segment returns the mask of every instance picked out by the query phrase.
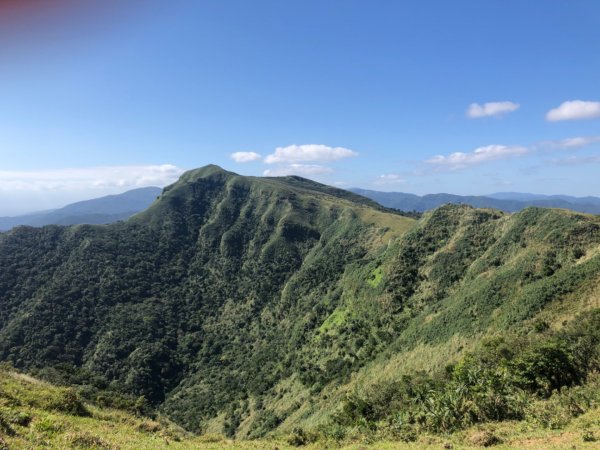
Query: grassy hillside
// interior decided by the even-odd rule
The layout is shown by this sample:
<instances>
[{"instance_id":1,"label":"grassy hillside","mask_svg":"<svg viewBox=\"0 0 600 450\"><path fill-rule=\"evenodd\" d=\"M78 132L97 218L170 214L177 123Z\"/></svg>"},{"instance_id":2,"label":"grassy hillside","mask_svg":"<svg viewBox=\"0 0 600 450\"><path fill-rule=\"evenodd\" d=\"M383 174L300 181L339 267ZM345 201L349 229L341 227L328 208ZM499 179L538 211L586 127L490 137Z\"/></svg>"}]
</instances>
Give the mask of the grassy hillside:
<instances>
[{"instance_id":1,"label":"grassy hillside","mask_svg":"<svg viewBox=\"0 0 600 450\"><path fill-rule=\"evenodd\" d=\"M592 382L595 363L573 369L578 376L552 381L565 366L525 371L518 356L503 352L504 363L488 368L484 358L491 342L502 336L534 355L538 345L557 345L578 315L600 307L600 217L551 209L529 208L513 215L463 206L446 206L427 213L418 221L387 210L363 197L296 177L274 178L244 177L210 166L186 173L146 211L123 223L104 226L21 228L0 235L0 358L54 383L79 386L87 392L104 392L135 398L192 432L258 439L270 435L316 434L325 440L405 439L415 431L419 436L462 431L496 420L526 421L528 412L508 398L528 398L531 402L548 401L554 389L577 389ZM495 413L470 412L463 423L449 416L441 422L433 420L449 397L445 385L461 387L459 400ZM482 371L493 386L482 391L504 405L492 407L476 396L479 391L462 379L464 365L472 372ZM407 380L433 394L424 397L405 390ZM563 429L580 415L595 414L592 405L560 425ZM570 360L583 360L560 347L555 354ZM380 411L389 399L402 406ZM597 339L588 329L584 341ZM389 398L371 394L387 391ZM543 392L536 383L552 387Z\"/></svg>"},{"instance_id":2,"label":"grassy hillside","mask_svg":"<svg viewBox=\"0 0 600 450\"><path fill-rule=\"evenodd\" d=\"M279 436L268 440L236 441L217 435L195 436L178 427L162 416L149 418L121 410L98 406L81 400L78 393L74 389L58 387L5 367L0 369L0 449L13 449L47 448L52 449L97 449L102 450L123 449L200 449L207 450L220 449L243 450L304 448L309 449L333 448L338 449L430 449L449 448L461 449L480 448L496 440L495 448L504 449L517 448L546 449L579 448L596 448L595 436L600 436L600 411L596 409L586 412L562 430L546 430L532 424L526 426L510 423L470 428L462 432L443 436L423 434L414 442L383 441L378 442L321 440L302 444L297 433Z\"/></svg>"}]
</instances>

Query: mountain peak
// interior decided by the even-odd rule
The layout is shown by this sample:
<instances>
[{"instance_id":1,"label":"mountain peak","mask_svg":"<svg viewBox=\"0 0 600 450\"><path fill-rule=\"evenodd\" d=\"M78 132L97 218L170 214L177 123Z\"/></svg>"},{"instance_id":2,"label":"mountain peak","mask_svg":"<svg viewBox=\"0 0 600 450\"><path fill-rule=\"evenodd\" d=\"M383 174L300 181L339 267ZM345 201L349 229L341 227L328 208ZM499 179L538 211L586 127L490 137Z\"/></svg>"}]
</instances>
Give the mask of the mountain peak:
<instances>
[{"instance_id":1,"label":"mountain peak","mask_svg":"<svg viewBox=\"0 0 600 450\"><path fill-rule=\"evenodd\" d=\"M237 176L237 174L226 170L217 165L210 164L205 166L187 171L180 176L180 181L192 182L200 179L209 177L218 174L234 176Z\"/></svg>"}]
</instances>

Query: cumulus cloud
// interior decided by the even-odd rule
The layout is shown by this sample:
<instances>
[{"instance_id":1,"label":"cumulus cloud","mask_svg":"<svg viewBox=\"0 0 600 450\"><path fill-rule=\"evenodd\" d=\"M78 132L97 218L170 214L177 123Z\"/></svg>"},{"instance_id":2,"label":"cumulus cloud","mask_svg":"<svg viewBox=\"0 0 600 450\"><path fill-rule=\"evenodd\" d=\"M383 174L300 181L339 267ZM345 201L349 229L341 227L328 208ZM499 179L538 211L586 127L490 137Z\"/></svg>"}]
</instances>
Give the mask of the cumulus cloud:
<instances>
[{"instance_id":1,"label":"cumulus cloud","mask_svg":"<svg viewBox=\"0 0 600 450\"><path fill-rule=\"evenodd\" d=\"M374 184L379 185L390 185L401 184L405 182L405 178L404 180L399 174L393 173L386 173L388 174L383 174L377 177L377 178L374 183Z\"/></svg>"},{"instance_id":2,"label":"cumulus cloud","mask_svg":"<svg viewBox=\"0 0 600 450\"><path fill-rule=\"evenodd\" d=\"M481 105L477 103L472 103L467 110L466 115L470 118L479 118L491 116L497 116L510 113L516 111L520 106L519 104L508 101L501 102L488 102Z\"/></svg>"},{"instance_id":3,"label":"cumulus cloud","mask_svg":"<svg viewBox=\"0 0 600 450\"><path fill-rule=\"evenodd\" d=\"M472 166L496 160L506 159L526 154L530 151L526 148L521 146L489 145L488 146L480 147L469 153L456 152L446 156L438 155L424 162L434 167L438 170L450 170L450 171L463 169Z\"/></svg>"},{"instance_id":4,"label":"cumulus cloud","mask_svg":"<svg viewBox=\"0 0 600 450\"><path fill-rule=\"evenodd\" d=\"M538 145L543 149L550 150L574 150L582 148L598 142L600 142L600 136L585 136L583 137L576 137L568 138L560 140L552 141L545 141Z\"/></svg>"},{"instance_id":5,"label":"cumulus cloud","mask_svg":"<svg viewBox=\"0 0 600 450\"><path fill-rule=\"evenodd\" d=\"M261 159L262 157L261 155L255 152L235 152L230 155L231 159L238 163L244 163L256 161Z\"/></svg>"},{"instance_id":6,"label":"cumulus cloud","mask_svg":"<svg viewBox=\"0 0 600 450\"><path fill-rule=\"evenodd\" d=\"M587 119L600 117L600 102L592 101L572 100L574 101L565 101L559 106L547 112L546 116L546 120L553 122L555 121L572 120Z\"/></svg>"},{"instance_id":7,"label":"cumulus cloud","mask_svg":"<svg viewBox=\"0 0 600 450\"><path fill-rule=\"evenodd\" d=\"M292 145L285 147L278 147L273 154L268 155L265 159L265 163L270 164L290 164L302 162L320 162L335 161L350 157L358 156L358 152L342 147L332 147L320 144L306 144L304 145Z\"/></svg>"},{"instance_id":8,"label":"cumulus cloud","mask_svg":"<svg viewBox=\"0 0 600 450\"><path fill-rule=\"evenodd\" d=\"M312 164L289 164L276 167L272 169L268 169L263 172L263 176L284 176L289 175L312 176L332 173L334 171L329 167Z\"/></svg>"}]
</instances>

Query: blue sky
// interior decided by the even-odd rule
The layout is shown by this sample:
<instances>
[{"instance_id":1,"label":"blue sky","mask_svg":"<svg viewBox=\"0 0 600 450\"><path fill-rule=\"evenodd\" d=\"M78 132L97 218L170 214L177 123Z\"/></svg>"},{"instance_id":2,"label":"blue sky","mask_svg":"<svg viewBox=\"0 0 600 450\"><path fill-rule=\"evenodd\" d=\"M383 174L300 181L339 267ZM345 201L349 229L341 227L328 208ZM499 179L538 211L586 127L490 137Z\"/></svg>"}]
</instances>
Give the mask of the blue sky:
<instances>
[{"instance_id":1,"label":"blue sky","mask_svg":"<svg viewBox=\"0 0 600 450\"><path fill-rule=\"evenodd\" d=\"M295 173L338 186L421 193L483 194L504 191L600 196L600 28L600 2L595 0L381 1L191 1L139 1L105 3L90 1L86 10L58 10L36 15L34 11L4 27L0 9L0 215L21 213L150 184L173 182L181 171L213 163L242 174L254 175Z\"/></svg>"}]
</instances>

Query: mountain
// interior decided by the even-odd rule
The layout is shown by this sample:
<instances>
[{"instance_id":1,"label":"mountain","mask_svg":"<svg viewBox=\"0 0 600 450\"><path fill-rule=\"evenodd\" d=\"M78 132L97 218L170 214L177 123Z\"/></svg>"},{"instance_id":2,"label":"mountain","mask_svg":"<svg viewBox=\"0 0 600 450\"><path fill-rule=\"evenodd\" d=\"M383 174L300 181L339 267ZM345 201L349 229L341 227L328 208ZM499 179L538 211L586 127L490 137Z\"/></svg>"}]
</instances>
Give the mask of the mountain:
<instances>
[{"instance_id":1,"label":"mountain","mask_svg":"<svg viewBox=\"0 0 600 450\"><path fill-rule=\"evenodd\" d=\"M0 231L5 231L20 225L39 226L54 224L58 225L87 224L104 224L126 219L132 215L147 208L156 198L162 190L157 187L146 187L128 191L122 194L106 196L90 200L73 203L62 208L54 210L38 212L15 217L0 217Z\"/></svg>"},{"instance_id":2,"label":"mountain","mask_svg":"<svg viewBox=\"0 0 600 450\"><path fill-rule=\"evenodd\" d=\"M398 192L383 192L354 188L350 191L372 199L386 207L406 211L414 211L421 212L430 210L446 204L464 204L479 208L492 208L507 212L516 212L531 206L568 209L574 211L600 215L600 198L594 197L584 197L580 198L568 196L547 196L531 194L509 193L498 193L487 196L462 196L450 194L430 194L422 196Z\"/></svg>"},{"instance_id":3,"label":"mountain","mask_svg":"<svg viewBox=\"0 0 600 450\"><path fill-rule=\"evenodd\" d=\"M487 195L485 197L503 200L529 201L532 201L546 199L550 196L545 195L541 195L528 193L510 192L500 192Z\"/></svg>"},{"instance_id":4,"label":"mountain","mask_svg":"<svg viewBox=\"0 0 600 450\"><path fill-rule=\"evenodd\" d=\"M591 205L600 206L600 198L591 196L581 197L577 197L565 195L547 195L533 194L510 192L500 192L486 196L491 198L511 200L524 201L547 200L560 200L575 204Z\"/></svg>"},{"instance_id":5,"label":"mountain","mask_svg":"<svg viewBox=\"0 0 600 450\"><path fill-rule=\"evenodd\" d=\"M529 207L513 215L461 205L447 205L426 213L417 221L356 194L297 177L268 178L244 177L212 165L184 173L178 182L166 188L148 209L123 222L106 225L19 227L0 235L0 359L45 379L76 386L96 401L118 395L132 396L190 431L254 439L270 434L292 433L296 442L312 442L316 435L329 440L351 439L358 433L371 439L414 440L419 433L448 433L481 423L505 420L549 420L560 413L564 424L596 405L593 373L600 368L600 316L597 312L600 276L600 217L560 210ZM579 409L560 409L568 403L573 388L581 400Z\"/></svg>"}]
</instances>

